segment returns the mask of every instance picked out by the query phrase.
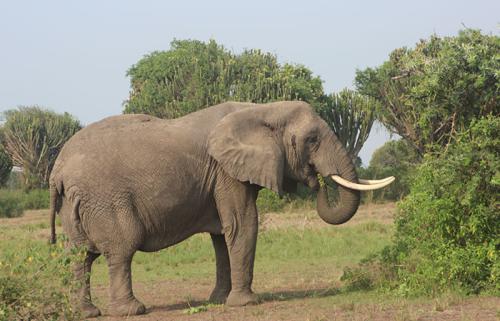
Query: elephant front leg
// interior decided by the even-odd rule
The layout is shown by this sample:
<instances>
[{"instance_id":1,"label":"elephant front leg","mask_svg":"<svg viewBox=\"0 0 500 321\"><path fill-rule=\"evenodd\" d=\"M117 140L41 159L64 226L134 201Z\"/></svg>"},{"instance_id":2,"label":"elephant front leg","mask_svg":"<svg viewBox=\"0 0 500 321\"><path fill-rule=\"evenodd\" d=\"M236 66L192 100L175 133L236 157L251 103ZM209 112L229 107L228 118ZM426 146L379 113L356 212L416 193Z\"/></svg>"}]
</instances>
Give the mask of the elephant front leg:
<instances>
[{"instance_id":1,"label":"elephant front leg","mask_svg":"<svg viewBox=\"0 0 500 321\"><path fill-rule=\"evenodd\" d=\"M111 301L109 305L109 314L116 316L128 316L142 314L146 312L145 306L139 301L135 297L132 290L131 267L132 255L128 257L116 256L111 256L107 257L107 261L109 270L110 282L110 293Z\"/></svg>"},{"instance_id":2,"label":"elephant front leg","mask_svg":"<svg viewBox=\"0 0 500 321\"><path fill-rule=\"evenodd\" d=\"M80 302L80 306L82 317L87 318L96 317L101 314L100 310L94 305L91 300L90 283L90 278L91 268L92 264L96 258L98 258L100 254L97 253L87 252L85 260L81 263L77 263L74 267L74 277L81 283L81 287L78 291L77 295Z\"/></svg>"},{"instance_id":3,"label":"elephant front leg","mask_svg":"<svg viewBox=\"0 0 500 321\"><path fill-rule=\"evenodd\" d=\"M232 233L226 233L226 244L227 242L230 261L232 288L230 293L225 303L230 306L242 306L257 303L257 295L253 293L251 287L253 279L253 271L258 227L256 210L255 213L247 213L241 217L242 221Z\"/></svg>"},{"instance_id":4,"label":"elephant front leg","mask_svg":"<svg viewBox=\"0 0 500 321\"><path fill-rule=\"evenodd\" d=\"M249 184L232 180L216 187L216 197L217 207L220 215L229 256L231 281L231 290L226 302L227 305L234 306L240 306L250 304L257 303L257 297L251 290L258 226L257 212L255 203L257 195L257 191L256 187Z\"/></svg>"},{"instance_id":5,"label":"elephant front leg","mask_svg":"<svg viewBox=\"0 0 500 321\"><path fill-rule=\"evenodd\" d=\"M209 301L216 303L225 303L226 300L231 290L231 273L229 256L227 247L224 235L211 234L212 241L214 248L216 256L216 283L215 287L210 296Z\"/></svg>"}]
</instances>

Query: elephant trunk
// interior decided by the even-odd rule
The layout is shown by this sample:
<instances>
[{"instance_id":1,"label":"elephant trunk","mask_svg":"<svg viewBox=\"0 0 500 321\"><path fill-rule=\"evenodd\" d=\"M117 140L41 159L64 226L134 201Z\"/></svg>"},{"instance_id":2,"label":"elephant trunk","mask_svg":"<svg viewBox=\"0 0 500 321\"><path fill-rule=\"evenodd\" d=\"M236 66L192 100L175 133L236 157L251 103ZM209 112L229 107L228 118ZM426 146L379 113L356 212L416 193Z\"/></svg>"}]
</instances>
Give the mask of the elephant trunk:
<instances>
[{"instance_id":1,"label":"elephant trunk","mask_svg":"<svg viewBox=\"0 0 500 321\"><path fill-rule=\"evenodd\" d=\"M339 198L336 205L330 206L328 199L328 194L326 185L322 185L319 190L317 197L317 211L320 217L326 222L330 224L341 224L347 222L356 212L360 203L360 191L352 189L339 185ZM351 159L337 138L332 135L329 146L334 148L328 152L328 166L330 169L320 170L321 175L329 175L332 169L330 168L336 168L337 173L343 178L354 183L358 183L358 179L354 165Z\"/></svg>"},{"instance_id":2,"label":"elephant trunk","mask_svg":"<svg viewBox=\"0 0 500 321\"><path fill-rule=\"evenodd\" d=\"M339 187L339 201L335 206L331 207L328 201L328 195L326 186L321 186L318 192L317 201L317 211L320 217L327 223L336 225L345 223L354 215L358 208L360 201L360 192L343 187Z\"/></svg>"}]
</instances>

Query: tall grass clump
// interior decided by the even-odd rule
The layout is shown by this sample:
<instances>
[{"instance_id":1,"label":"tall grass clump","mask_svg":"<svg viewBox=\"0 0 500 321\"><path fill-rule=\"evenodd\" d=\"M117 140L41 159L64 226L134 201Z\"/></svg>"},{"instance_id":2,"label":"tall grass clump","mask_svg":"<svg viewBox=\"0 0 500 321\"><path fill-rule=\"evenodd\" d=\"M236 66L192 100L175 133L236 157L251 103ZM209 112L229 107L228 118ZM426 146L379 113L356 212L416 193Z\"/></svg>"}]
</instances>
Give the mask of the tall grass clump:
<instances>
[{"instance_id":1,"label":"tall grass clump","mask_svg":"<svg viewBox=\"0 0 500 321\"><path fill-rule=\"evenodd\" d=\"M78 312L74 310L73 294L80 285L73 278L70 266L75 262L83 260L85 251L75 249L69 252L64 249L63 240L55 246L49 247L49 245L32 242L25 243L26 248L10 247L5 247L0 255L0 321L15 320L78 320Z\"/></svg>"}]
</instances>

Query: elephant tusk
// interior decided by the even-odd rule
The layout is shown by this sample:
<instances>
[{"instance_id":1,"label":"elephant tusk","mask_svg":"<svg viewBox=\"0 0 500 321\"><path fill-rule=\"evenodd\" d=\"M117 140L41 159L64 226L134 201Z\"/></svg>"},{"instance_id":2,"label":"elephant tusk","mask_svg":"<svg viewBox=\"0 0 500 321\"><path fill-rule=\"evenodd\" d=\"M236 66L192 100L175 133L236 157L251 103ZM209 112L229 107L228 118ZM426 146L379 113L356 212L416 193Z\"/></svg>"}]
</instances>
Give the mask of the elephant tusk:
<instances>
[{"instance_id":1,"label":"elephant tusk","mask_svg":"<svg viewBox=\"0 0 500 321\"><path fill-rule=\"evenodd\" d=\"M337 175L332 175L331 177L334 181L343 186L354 190L366 191L371 190L379 189L384 187L392 183L395 179L396 178L392 176L378 181L375 181L375 183L363 184L359 184L351 182ZM363 181L366 182L366 180Z\"/></svg>"},{"instance_id":2,"label":"elephant tusk","mask_svg":"<svg viewBox=\"0 0 500 321\"><path fill-rule=\"evenodd\" d=\"M377 180L373 180L359 179L359 182L362 184L368 185L372 185L384 182L391 180L392 181L394 177L392 176L388 177L385 177L387 178Z\"/></svg>"}]
</instances>

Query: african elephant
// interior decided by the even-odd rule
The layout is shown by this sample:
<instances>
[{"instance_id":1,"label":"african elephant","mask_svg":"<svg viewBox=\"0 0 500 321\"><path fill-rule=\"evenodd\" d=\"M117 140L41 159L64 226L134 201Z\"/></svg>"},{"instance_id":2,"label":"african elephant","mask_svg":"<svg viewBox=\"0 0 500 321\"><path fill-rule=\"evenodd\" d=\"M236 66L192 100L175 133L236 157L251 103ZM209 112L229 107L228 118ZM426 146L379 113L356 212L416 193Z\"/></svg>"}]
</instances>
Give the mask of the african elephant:
<instances>
[{"instance_id":1,"label":"african elephant","mask_svg":"<svg viewBox=\"0 0 500 321\"><path fill-rule=\"evenodd\" d=\"M145 115L125 115L110 117L90 125L78 132L65 144L54 165L50 179L52 242L55 242L55 214L60 213L63 228L73 246L86 246L87 254L85 261L75 267L75 276L84 283L79 296L84 317L98 316L101 312L91 302L89 275L93 261L101 254L106 258L110 277L110 298L109 313L113 315L132 315L145 313L145 306L134 297L131 279L131 261L136 251L152 252L174 245L197 233L208 232L211 236L216 256L216 285L209 299L236 307L256 302L257 297L251 290L258 226L256 200L258 192L264 186L280 194L292 190L298 181L318 191L317 210L322 219L331 224L340 224L349 220L357 210L360 199L359 190L379 188L392 180L359 182L350 158L336 136L306 102L291 101L265 104L238 103L230 102L207 108L175 120L164 120ZM333 175L340 185L339 205L330 208L325 187L319 187L317 174L325 177Z\"/></svg>"}]
</instances>

